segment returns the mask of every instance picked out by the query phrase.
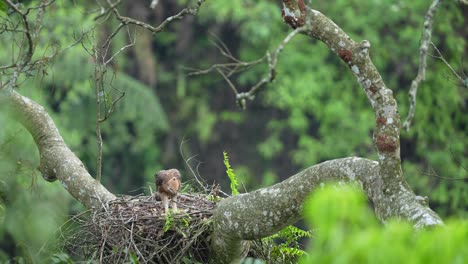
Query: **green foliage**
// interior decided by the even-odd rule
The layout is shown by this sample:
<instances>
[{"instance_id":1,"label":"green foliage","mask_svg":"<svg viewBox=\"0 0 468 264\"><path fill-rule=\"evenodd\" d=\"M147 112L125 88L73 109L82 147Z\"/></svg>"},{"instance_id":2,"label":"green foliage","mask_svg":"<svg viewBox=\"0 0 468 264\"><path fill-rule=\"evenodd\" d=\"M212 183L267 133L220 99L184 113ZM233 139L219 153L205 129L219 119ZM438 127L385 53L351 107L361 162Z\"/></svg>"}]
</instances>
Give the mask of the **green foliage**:
<instances>
[{"instance_id":1,"label":"green foliage","mask_svg":"<svg viewBox=\"0 0 468 264\"><path fill-rule=\"evenodd\" d=\"M229 164L229 159L228 155L226 151L224 151L223 154L224 159L223 157L224 164L226 168L226 173L230 180L230 186L232 195L236 195L239 194L238 188L238 184L237 177L234 172L234 171L231 167L230 162Z\"/></svg>"},{"instance_id":2,"label":"green foliage","mask_svg":"<svg viewBox=\"0 0 468 264\"><path fill-rule=\"evenodd\" d=\"M312 237L312 232L304 230L294 226L287 226L279 232L269 237L262 239L267 243L274 242L274 246L271 250L271 258L279 261L282 263L296 263L299 257L300 257L307 253L303 250L302 250L300 245L299 240ZM280 241L279 243L275 243L274 241Z\"/></svg>"},{"instance_id":3,"label":"green foliage","mask_svg":"<svg viewBox=\"0 0 468 264\"><path fill-rule=\"evenodd\" d=\"M104 148L103 183L114 193L127 192L144 186L146 182L153 182L152 175L163 164L180 164L174 147L185 135L193 141L194 151L206 160L213 160L209 153L215 153L231 144L230 153L242 153L245 166L237 168L233 178L250 189L270 185L298 170L324 160L351 155L376 158L371 135L375 120L367 99L346 65L321 43L299 35L287 46L279 57L276 80L261 93L245 112L238 112L231 91L223 80L215 74L187 79L181 67L201 68L225 61L209 41L208 32L212 32L229 47L233 55L245 61L258 58L274 48L290 30L283 22L278 1L218 0L206 2L189 31L175 23L165 32L156 35L148 56L153 56L157 64L157 87L150 87L136 80L140 65L134 61L135 53L129 49L116 58L114 67L121 70L115 74L109 70L106 79L106 101L114 99L122 92L127 93L109 120L103 124ZM427 175L434 172L440 176L458 178L465 177L468 158L466 151L468 117L466 99L466 89L460 89L453 80L452 74L441 61L429 57L426 80L419 90L415 122L410 132L402 134L403 172L416 193L430 197L430 206L443 216L452 215L466 217L468 213L463 207L468 201L468 186L461 181L443 180ZM417 70L419 41L424 15L429 5L427 1L389 1L338 0L333 2L313 1L312 6L331 18L357 41L370 40L372 58L388 86L393 90L399 104L399 111L404 118L408 108L407 90ZM51 114L67 143L93 174L96 158L94 85L92 80L94 61L79 45L53 58L50 65L32 74L31 80L22 83L21 92L42 104ZM0 142L12 142L0 147L0 179L8 188L0 190L13 200L4 200L6 232L0 234L0 240L13 233L13 242L34 253L43 233L41 224L31 224L26 235L20 228L22 222L7 220L13 204L18 217L45 218L36 216L40 210L49 210L56 202L67 203L60 197L70 197L56 184L38 184L40 192L30 192L31 177L38 162L37 151L28 134L12 120L0 113ZM103 30L94 30L95 22L88 12L96 8L87 2L58 1L44 17L43 33L38 39L36 58L51 55L72 44L82 32L93 32L87 42L101 40L102 32L110 33L118 25L117 21L102 23ZM433 40L456 71L467 67L459 63L466 55L466 17L453 0L442 3L435 17ZM229 77L244 92L265 73L265 65ZM11 56L25 50L2 48L0 52L0 65L11 64ZM128 34L118 34L113 42L112 54L128 43ZM0 46L7 47L14 43L11 31L0 34ZM211 172L219 170L223 165L215 162L200 167ZM53 226L61 221L48 216L49 223L44 230L53 234ZM29 202L50 201L49 206L41 204L27 213ZM69 205L60 205L52 215L64 215ZM181 52L178 46L188 40L191 48ZM0 15L5 16L4 2L0 0ZM239 190L230 178L232 194ZM249 175L263 175L257 172L264 172L262 179L255 180ZM178 0L179 4L192 4L196 1ZM228 178L217 178L217 182L223 183ZM0 78L2 82L9 76L3 74Z\"/></svg>"},{"instance_id":4,"label":"green foliage","mask_svg":"<svg viewBox=\"0 0 468 264\"><path fill-rule=\"evenodd\" d=\"M377 159L371 137L375 119L368 101L358 84L345 65L320 42L312 42L307 37L295 37L279 57L276 81L266 89L261 98L263 105L281 111L282 115L271 119L266 126L264 137L257 144L257 152L267 161L279 159L284 162L264 163L269 170L274 165L283 168L291 159L294 165L303 168L325 160L354 155ZM437 212L447 215L467 216L467 210L460 210L468 201L468 186L458 181L442 180L428 175L435 172L440 176L454 178L465 178L468 159L465 149L468 138L465 125L468 121L466 95L456 82L444 63L436 59L428 58L427 76L418 92L416 116L410 133L402 132L402 155L404 160L405 176L418 194L429 196ZM312 6L332 19L356 40L367 39L372 43L372 59L390 89L394 91L402 118L406 117L408 109L408 89L417 71L419 43L424 17L429 4L425 1L400 2L382 1L339 0L334 2L315 2ZM445 2L437 12L434 23L433 40L443 51L444 56L459 73L467 66L460 65L461 58L466 57L466 38L460 33L467 21L460 9L454 2ZM246 45L242 47L241 54L252 52L253 48Z\"/></svg>"},{"instance_id":5,"label":"green foliage","mask_svg":"<svg viewBox=\"0 0 468 264\"><path fill-rule=\"evenodd\" d=\"M70 47L83 32L93 32L95 23L88 14L87 7L66 1L60 1L54 3L43 18L43 27L36 46L37 52L34 59L55 54L48 65L35 72L30 72L31 76L25 81L21 80L21 93L40 103L52 116L67 144L84 162L92 174L95 169L97 146L95 138L95 126L96 110L92 77L94 68L93 59L79 46ZM83 210L82 206L72 199L58 181L52 184L44 181L36 169L39 163L37 148L29 134L1 108L0 115L0 184L8 187L0 189L0 208L4 208L4 213L0 212L0 237L0 262L17 255L34 262L44 263L64 260L62 256L55 255L50 257L55 252L57 230L70 213ZM126 192L144 186L145 177L152 178L160 153L160 148L149 148L156 145L157 136L169 128L168 121L157 96L152 89L124 73L113 74L110 69L105 79L106 97L111 100L120 95L120 91L125 92L125 97L118 104L111 118L103 124L102 131L104 139L104 183L112 192L119 193ZM18 48L11 53L9 48L0 49L0 62L2 66L11 63L13 55L17 54ZM0 38L1 47L10 47L12 42L12 34L4 32ZM3 246L14 250L4 252ZM69 47L65 52L56 53ZM91 33L89 41L93 41ZM3 74L1 81L5 80Z\"/></svg>"},{"instance_id":6,"label":"green foliage","mask_svg":"<svg viewBox=\"0 0 468 264\"><path fill-rule=\"evenodd\" d=\"M200 141L204 143L209 142L212 136L212 131L215 124L216 124L217 118L216 114L211 112L208 107L207 105L199 104L197 107L197 113L198 117L201 121L196 124L195 125L196 129L198 132Z\"/></svg>"},{"instance_id":7,"label":"green foliage","mask_svg":"<svg viewBox=\"0 0 468 264\"><path fill-rule=\"evenodd\" d=\"M174 218L172 214L169 209L169 211L165 213L167 214L166 215L163 229L165 233L166 232L173 227L174 223Z\"/></svg>"},{"instance_id":8,"label":"green foliage","mask_svg":"<svg viewBox=\"0 0 468 264\"><path fill-rule=\"evenodd\" d=\"M393 220L383 226L378 224L373 214L366 204L366 199L358 187L345 185L343 186L328 186L320 190L315 191L306 201L304 209L305 218L309 226L315 228L314 237L307 254L302 258L300 263L465 263L468 259L468 221L448 221L445 226L426 230L415 230L409 223Z\"/></svg>"},{"instance_id":9,"label":"green foliage","mask_svg":"<svg viewBox=\"0 0 468 264\"><path fill-rule=\"evenodd\" d=\"M7 7L5 2L3 1L1 2L0 3L0 11L5 14L7 13Z\"/></svg>"},{"instance_id":10,"label":"green foliage","mask_svg":"<svg viewBox=\"0 0 468 264\"><path fill-rule=\"evenodd\" d=\"M131 254L130 252L130 263L133 264L137 264L139 263L138 258L136 254L132 252Z\"/></svg>"},{"instance_id":11,"label":"green foliage","mask_svg":"<svg viewBox=\"0 0 468 264\"><path fill-rule=\"evenodd\" d=\"M53 255L52 255L51 259L51 263L56 264L73 264L73 261L70 256L65 253L57 253Z\"/></svg>"},{"instance_id":12,"label":"green foliage","mask_svg":"<svg viewBox=\"0 0 468 264\"><path fill-rule=\"evenodd\" d=\"M163 228L163 232L167 232L170 230L176 230L177 232L185 237L187 236L186 231L190 226L190 224L192 219L189 214L188 216L187 214L182 217L177 217L177 219L174 215L174 211L170 209L167 213L166 211L165 222Z\"/></svg>"},{"instance_id":13,"label":"green foliage","mask_svg":"<svg viewBox=\"0 0 468 264\"><path fill-rule=\"evenodd\" d=\"M113 101L124 93L126 94L116 105L115 109L108 120L102 123L102 134L104 138L103 155L103 180L105 185L112 181L107 175L119 167L121 179L116 187L116 192L123 192L143 186L145 180L151 181L156 167L154 163L160 155L160 148L148 148L148 146L157 146L156 137L169 129L168 120L157 95L147 86L122 72L114 73L109 70L104 78L107 99ZM63 138L85 163L92 174L95 170L97 147L95 135L96 105L94 95L94 84L91 78L94 65L89 63L90 57L79 47L75 47L54 60L49 69L49 75L41 79L31 80L31 84L40 85L44 90L34 90L25 92L47 107L56 119ZM133 181L126 176L137 176L139 183ZM81 114L71 116L72 112ZM138 174L134 169L139 167Z\"/></svg>"},{"instance_id":14,"label":"green foliage","mask_svg":"<svg viewBox=\"0 0 468 264\"><path fill-rule=\"evenodd\" d=\"M39 159L35 144L27 131L23 128L5 112L0 112L0 123L2 127L0 134L0 202L0 224L0 263L13 257L11 251L3 251L12 247L18 256L17 260L22 259L28 262L34 261L46 263L50 256L55 252L57 245L55 240L58 229L67 218L69 208L76 203L58 182L48 183L41 179L40 173L36 169L39 163Z\"/></svg>"}]
</instances>

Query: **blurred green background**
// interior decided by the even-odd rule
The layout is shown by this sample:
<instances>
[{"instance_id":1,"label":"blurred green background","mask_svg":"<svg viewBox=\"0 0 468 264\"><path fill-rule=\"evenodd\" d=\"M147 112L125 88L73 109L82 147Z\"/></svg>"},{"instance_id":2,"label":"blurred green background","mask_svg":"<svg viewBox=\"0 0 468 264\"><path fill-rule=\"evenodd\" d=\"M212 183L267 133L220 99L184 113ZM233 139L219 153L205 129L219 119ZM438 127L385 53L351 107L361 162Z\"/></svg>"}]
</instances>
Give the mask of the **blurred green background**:
<instances>
[{"instance_id":1,"label":"blurred green background","mask_svg":"<svg viewBox=\"0 0 468 264\"><path fill-rule=\"evenodd\" d=\"M372 211L368 208L366 198L362 192L355 186L342 185L340 186L328 186L311 194L305 204L304 212L306 221L309 227L314 230L313 241L308 247L308 254L304 254L299 263L303 264L312 263L399 263L430 264L444 263L463 264L468 260L468 221L462 221L458 219L451 219L446 221L446 226L439 228L416 230L408 223L391 220L384 226L377 222Z\"/></svg>"},{"instance_id":2,"label":"blurred green background","mask_svg":"<svg viewBox=\"0 0 468 264\"><path fill-rule=\"evenodd\" d=\"M303 36L296 37L285 49L279 58L276 79L243 111L237 107L233 93L222 77L216 74L188 77L189 68L205 68L215 63L227 62L212 43L214 36L222 40L235 56L245 61L257 59L276 47L291 29L282 21L279 1L266 0L206 1L197 17L188 17L169 26L166 31L154 35L133 27L114 38L111 48L114 53L136 36L135 46L121 53L113 62L106 79L106 92L114 98L123 90L126 94L109 120L103 124L103 184L115 194L149 193L148 186L154 186L153 175L159 169L175 167L183 172L183 180L196 186L180 152L182 148L186 158L196 156L190 163L209 184L220 183L224 190L229 190L222 154L226 150L244 191L248 191L280 181L304 168L325 160L355 155L375 159L376 155L372 144L373 112L364 94L344 63L321 43ZM418 195L428 196L432 208L443 217L467 218L468 185L466 180L444 180L432 175L459 179L467 176L468 152L465 148L468 142L467 88L461 85L442 61L429 56L426 82L422 83L418 93L417 113L411 130L401 134L401 153L405 177ZM20 256L34 260L46 258L53 253L56 231L69 217L82 209L63 189L59 183L45 183L37 170L38 154L30 135L4 111L0 112L0 260ZM417 71L420 35L428 1L389 1L337 0L332 2L313 1L314 7L330 17L357 41L368 39L372 44L371 55L384 80L397 98L402 119L408 111L408 88ZM83 161L91 173L95 176L97 151L95 132L94 60L78 44L59 54L42 73L34 73L21 85L20 92L39 102L49 111L68 145ZM94 28L96 1L56 1L44 18L44 27L39 39L37 56L68 47L81 32L91 31L84 45L89 48L94 41L102 43L119 23L111 19ZM468 71L468 7L444 0L434 20L433 41L450 64L465 78ZM123 15L134 17L155 25L193 1L161 0L155 10L148 9L150 1L137 0L124 3L119 7ZM243 92L256 83L266 70L264 64L235 75L232 79ZM11 47L12 35L0 34L0 61L3 66L11 60Z\"/></svg>"}]
</instances>

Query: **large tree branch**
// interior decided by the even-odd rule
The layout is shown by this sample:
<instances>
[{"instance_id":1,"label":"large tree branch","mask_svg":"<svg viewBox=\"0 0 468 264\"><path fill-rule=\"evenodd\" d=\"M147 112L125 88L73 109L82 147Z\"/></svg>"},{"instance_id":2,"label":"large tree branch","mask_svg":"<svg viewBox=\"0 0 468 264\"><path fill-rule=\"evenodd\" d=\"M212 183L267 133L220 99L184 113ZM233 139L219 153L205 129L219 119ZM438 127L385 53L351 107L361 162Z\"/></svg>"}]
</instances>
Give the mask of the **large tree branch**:
<instances>
[{"instance_id":1,"label":"large tree branch","mask_svg":"<svg viewBox=\"0 0 468 264\"><path fill-rule=\"evenodd\" d=\"M398 113L396 101L393 97L393 92L385 84L369 55L370 42L366 40L357 43L330 19L318 11L306 7L303 0L283 0L283 18L291 27L303 27L305 34L323 42L331 51L339 56L346 64L361 86L370 103L375 115L375 126L373 136L374 144L378 153L381 185L375 189L378 199L390 199L394 194L400 191L401 186L409 190L409 187L403 177L400 155L400 117ZM377 210L377 215L382 222L388 218L395 216L384 211Z\"/></svg>"},{"instance_id":2,"label":"large tree branch","mask_svg":"<svg viewBox=\"0 0 468 264\"><path fill-rule=\"evenodd\" d=\"M401 167L400 150L400 117L397 110L397 105L391 90L387 88L378 71L371 61L369 54L370 42L365 40L358 44L331 20L321 13L306 6L304 0L283 0L282 14L285 21L293 28L301 28L302 33L321 41L343 60L361 85L374 111L376 120L373 138L379 158L379 163L357 157L326 162L310 168L274 186L245 194L228 198L220 203L214 217L214 232L212 242L216 261L229 262L242 256L248 246L246 241L271 235L300 218L302 205L306 195L322 183L333 180L347 182L356 181L362 185L364 190L373 204L377 216L383 223L394 216L411 222L417 227L439 225L443 223L439 216L430 209L424 199L415 195L404 180Z\"/></svg>"},{"instance_id":3,"label":"large tree branch","mask_svg":"<svg viewBox=\"0 0 468 264\"><path fill-rule=\"evenodd\" d=\"M0 90L0 105L8 107L12 114L31 134L38 148L40 156L40 164L39 169L46 180L51 181L60 180L64 188L76 199L88 208L99 208L116 198L106 188L90 176L82 163L68 147L65 143L52 119L48 114L43 107L26 97L21 95L13 89L6 87Z\"/></svg>"},{"instance_id":4,"label":"large tree branch","mask_svg":"<svg viewBox=\"0 0 468 264\"><path fill-rule=\"evenodd\" d=\"M311 167L297 174L278 184L252 192L229 197L220 202L214 215L214 232L212 240L212 244L216 257L216 261L222 261L229 262L238 257L242 257L241 253L246 251L248 244L247 240L259 239L274 234L286 226L295 222L301 217L302 205L304 200L310 192L328 182L348 183L353 182L358 183L374 205L377 214L398 217L411 221L417 227L430 226L442 224L442 220L428 207L426 202L423 198L414 195L412 191L401 185L397 192L391 194L388 199L381 199L377 191L380 186L380 169L377 162L363 158L352 157L325 162Z\"/></svg>"}]
</instances>

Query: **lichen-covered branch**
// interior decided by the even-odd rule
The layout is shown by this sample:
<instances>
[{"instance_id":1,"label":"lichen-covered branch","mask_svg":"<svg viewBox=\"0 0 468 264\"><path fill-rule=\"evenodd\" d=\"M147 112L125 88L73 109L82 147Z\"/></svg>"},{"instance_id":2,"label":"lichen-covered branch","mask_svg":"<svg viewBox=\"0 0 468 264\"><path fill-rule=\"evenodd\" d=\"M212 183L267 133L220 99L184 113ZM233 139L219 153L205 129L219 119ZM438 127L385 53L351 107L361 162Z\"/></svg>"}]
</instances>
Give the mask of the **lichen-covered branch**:
<instances>
[{"instance_id":1,"label":"lichen-covered branch","mask_svg":"<svg viewBox=\"0 0 468 264\"><path fill-rule=\"evenodd\" d=\"M299 219L303 201L307 194L325 182L330 181L350 182L355 181L362 185L365 192L373 204L377 217L384 223L390 218L399 218L412 222L415 227L440 225L444 222L428 207L426 199L415 195L404 180L401 167L400 150L400 117L397 110L397 105L392 92L385 84L369 56L370 43L366 39L359 43L351 39L344 31L325 15L306 6L304 0L283 0L282 16L285 22L295 29L300 28L302 33L321 41L344 61L363 89L375 114L374 144L378 153L379 162L358 158L350 158L326 162L312 167L276 185L253 192L228 198L220 203L214 217L214 232L212 242L216 261L227 263L242 256L248 246L247 241L270 235Z\"/></svg>"},{"instance_id":2,"label":"lichen-covered branch","mask_svg":"<svg viewBox=\"0 0 468 264\"><path fill-rule=\"evenodd\" d=\"M52 119L43 107L30 99L20 94L10 87L6 87L0 90L0 105L8 107L12 114L29 132L32 136L38 148L40 156L40 163L39 168L45 180L52 181L59 180L67 191L87 208L100 208L116 197L106 189L106 188L94 179L90 175L82 163L68 147L65 143Z\"/></svg>"},{"instance_id":3,"label":"lichen-covered branch","mask_svg":"<svg viewBox=\"0 0 468 264\"><path fill-rule=\"evenodd\" d=\"M339 56L346 64L361 86L367 97L375 114L375 126L373 136L374 144L378 153L382 185L376 190L381 193L380 197L385 200L393 191L398 191L401 185L408 186L404 180L401 168L400 149L400 117L397 110L397 103L393 97L393 93L385 84L377 69L372 62L369 55L370 44L368 40L364 40L359 43L353 40L338 26L330 19L318 11L304 7L304 0L283 0L283 16L285 21L292 27L303 27L306 34L326 44L330 50ZM378 215L381 220L387 219L391 215Z\"/></svg>"},{"instance_id":4,"label":"lichen-covered branch","mask_svg":"<svg viewBox=\"0 0 468 264\"><path fill-rule=\"evenodd\" d=\"M417 75L411 84L409 92L410 104L410 108L406 119L403 125L403 128L408 131L411 125L413 119L415 115L416 101L416 97L418 88L421 82L425 80L427 64L427 55L430 43L431 43L432 27L434 15L441 1L439 0L434 0L430 6L426 14L424 22L424 28L422 34L420 48L419 66Z\"/></svg>"},{"instance_id":5,"label":"lichen-covered branch","mask_svg":"<svg viewBox=\"0 0 468 264\"><path fill-rule=\"evenodd\" d=\"M214 233L212 239L212 246L216 256L216 260L226 263L243 256L241 252L246 252L249 244L248 240L257 239L272 235L286 226L295 222L301 217L302 205L304 200L310 192L328 182L348 183L353 182L358 183L373 203L378 214L385 215L399 216L410 221L417 227L439 225L442 221L427 205L424 199L414 195L412 191L402 186L396 192L391 195L391 199L382 199L376 190L380 187L380 168L377 162L363 158L351 157L324 162L311 167L297 174L278 184L252 192L229 197L220 202L214 216Z\"/></svg>"}]
</instances>

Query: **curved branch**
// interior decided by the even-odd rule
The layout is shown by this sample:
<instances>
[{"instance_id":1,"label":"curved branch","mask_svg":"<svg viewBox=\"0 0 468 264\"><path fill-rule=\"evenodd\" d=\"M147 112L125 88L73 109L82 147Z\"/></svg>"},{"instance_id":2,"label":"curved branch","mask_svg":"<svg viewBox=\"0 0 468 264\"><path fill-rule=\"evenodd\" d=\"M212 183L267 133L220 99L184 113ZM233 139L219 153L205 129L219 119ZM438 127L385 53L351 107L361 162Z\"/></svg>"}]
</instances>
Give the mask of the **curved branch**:
<instances>
[{"instance_id":1,"label":"curved branch","mask_svg":"<svg viewBox=\"0 0 468 264\"><path fill-rule=\"evenodd\" d=\"M369 55L370 44L368 40L364 40L359 43L353 40L338 26L330 19L318 11L306 7L303 0L283 0L283 19L292 27L303 27L305 34L323 42L331 51L339 56L346 64L361 86L367 97L375 114L375 126L373 134L373 140L378 154L379 160L380 177L381 185L376 188L376 192L378 192L380 199L389 199L393 193L399 192L401 186L410 190L406 182L403 177L401 166L400 149L400 117L398 113L397 104L392 91L385 84ZM387 218L395 216L382 211L383 215L377 214L380 220L384 222Z\"/></svg>"},{"instance_id":2,"label":"curved branch","mask_svg":"<svg viewBox=\"0 0 468 264\"><path fill-rule=\"evenodd\" d=\"M425 201L403 186L388 199L381 199L375 190L380 187L380 169L377 162L363 158L352 157L328 161L311 167L297 174L278 184L252 192L229 197L220 202L214 215L214 233L212 239L212 246L216 254L216 261L229 261L237 257L248 248L248 240L257 239L272 235L287 226L297 221L301 216L303 202L310 192L328 182L350 183L355 182L360 185L374 205L377 214L398 216L412 222L415 227L429 226L442 224L442 220L427 205Z\"/></svg>"},{"instance_id":3,"label":"curved branch","mask_svg":"<svg viewBox=\"0 0 468 264\"><path fill-rule=\"evenodd\" d=\"M38 148L40 156L40 164L39 168L45 180L50 181L60 180L64 188L76 199L88 208L100 208L116 197L106 189L106 188L94 179L90 175L82 163L68 147L65 143L53 121L43 107L30 99L21 95L11 88L0 89L0 105L6 105L14 116L29 132L32 136Z\"/></svg>"},{"instance_id":4,"label":"curved branch","mask_svg":"<svg viewBox=\"0 0 468 264\"><path fill-rule=\"evenodd\" d=\"M363 89L373 109L376 120L376 125L374 131L374 143L379 155L379 162L384 183L387 184L396 177L402 177L400 165L400 145L399 141L400 129L400 119L397 109L397 103L393 97L393 93L385 84L376 68L370 59L369 52L370 44L366 39L359 44L353 40L331 20L319 12L314 10L310 10L310 18L306 21L310 24L308 26L307 34L323 42L345 62Z\"/></svg>"},{"instance_id":5,"label":"curved branch","mask_svg":"<svg viewBox=\"0 0 468 264\"><path fill-rule=\"evenodd\" d=\"M214 215L214 230L212 245L216 261L225 263L242 256L248 246L247 241L268 236L297 221L301 214L302 203L309 192L327 181L357 182L362 185L364 190L373 204L377 217L383 222L395 217L412 222L415 227L433 226L444 224L439 216L428 207L426 199L415 195L404 180L401 167L400 150L400 117L397 110L397 104L390 90L385 84L369 56L370 43L365 39L360 44L353 40L329 18L317 11L308 8L303 0L283 0L282 16L285 22L295 29L300 28L302 33L321 41L344 61L363 89L374 111L376 120L373 138L380 162L359 158L350 158L326 162L312 167L276 185L253 192L228 198L220 203Z\"/></svg>"}]
</instances>

